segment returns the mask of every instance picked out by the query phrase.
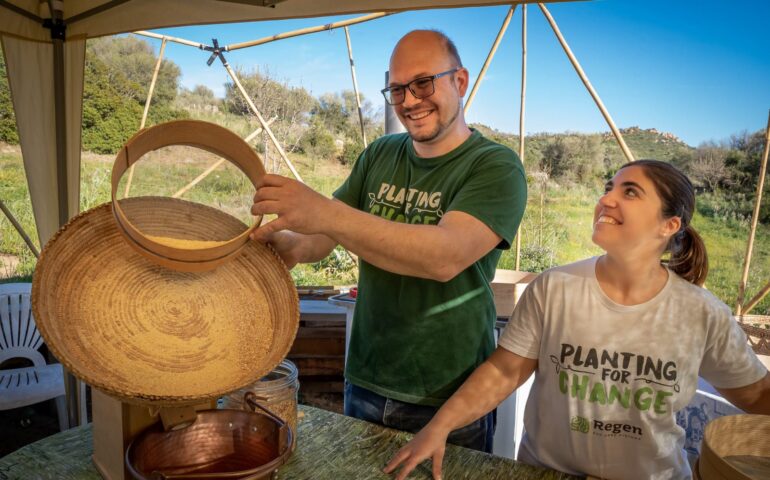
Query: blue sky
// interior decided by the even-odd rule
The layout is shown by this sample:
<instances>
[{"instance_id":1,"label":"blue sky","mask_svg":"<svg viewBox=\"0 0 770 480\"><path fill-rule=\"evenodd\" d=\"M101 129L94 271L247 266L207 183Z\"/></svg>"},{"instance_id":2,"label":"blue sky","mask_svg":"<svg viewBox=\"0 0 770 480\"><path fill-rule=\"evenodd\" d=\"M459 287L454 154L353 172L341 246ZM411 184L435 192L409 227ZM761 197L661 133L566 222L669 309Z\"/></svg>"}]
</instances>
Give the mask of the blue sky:
<instances>
[{"instance_id":1,"label":"blue sky","mask_svg":"<svg viewBox=\"0 0 770 480\"><path fill-rule=\"evenodd\" d=\"M673 133L692 146L746 130L765 129L770 103L770 37L767 33L770 5L766 0L734 0L730 2L711 0L601 0L551 4L547 6L618 127L637 126ZM426 10L402 13L350 27L357 77L362 94L380 109L383 103L380 94L392 47L403 34L415 28L441 29L454 40L474 83L509 7L503 6L465 9ZM528 6L528 61L526 133L575 131L588 133L610 130L576 74L538 7ZM278 78L317 94L352 89L344 32L340 28L227 53L228 61L247 70L266 68ZM484 123L505 132L518 132L521 52L521 6L513 18L469 112L468 121ZM329 23L350 16L163 29L156 32L209 44L216 37L223 46L301 28ZM219 62L207 68L208 53L190 47L169 43L164 54L182 68L182 84L189 88L202 83L221 95L229 78ZM158 49L161 42L148 39Z\"/></svg>"}]
</instances>

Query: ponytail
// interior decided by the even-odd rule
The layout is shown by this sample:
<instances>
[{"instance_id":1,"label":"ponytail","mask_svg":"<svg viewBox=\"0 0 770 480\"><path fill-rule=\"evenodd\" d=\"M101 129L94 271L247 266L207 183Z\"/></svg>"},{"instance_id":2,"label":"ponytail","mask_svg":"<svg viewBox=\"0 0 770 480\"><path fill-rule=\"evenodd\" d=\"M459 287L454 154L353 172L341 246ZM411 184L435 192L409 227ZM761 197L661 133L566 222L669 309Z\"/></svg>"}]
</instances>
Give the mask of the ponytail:
<instances>
[{"instance_id":1,"label":"ponytail","mask_svg":"<svg viewBox=\"0 0 770 480\"><path fill-rule=\"evenodd\" d=\"M664 252L670 252L670 260L661 262L667 265L669 269L687 281L699 286L704 285L709 269L705 245L701 237L690 224L695 210L695 192L692 183L680 170L668 163L655 160L640 160L623 165L621 169L633 166L642 168L646 176L652 181L661 200L661 216L665 219L676 217L680 217L682 227L669 241Z\"/></svg>"},{"instance_id":2,"label":"ponytail","mask_svg":"<svg viewBox=\"0 0 770 480\"><path fill-rule=\"evenodd\" d=\"M671 252L670 260L667 263L668 268L681 277L689 282L702 287L707 277L709 269L708 258L704 242L695 229L691 225L687 225L671 238L667 250Z\"/></svg>"}]
</instances>

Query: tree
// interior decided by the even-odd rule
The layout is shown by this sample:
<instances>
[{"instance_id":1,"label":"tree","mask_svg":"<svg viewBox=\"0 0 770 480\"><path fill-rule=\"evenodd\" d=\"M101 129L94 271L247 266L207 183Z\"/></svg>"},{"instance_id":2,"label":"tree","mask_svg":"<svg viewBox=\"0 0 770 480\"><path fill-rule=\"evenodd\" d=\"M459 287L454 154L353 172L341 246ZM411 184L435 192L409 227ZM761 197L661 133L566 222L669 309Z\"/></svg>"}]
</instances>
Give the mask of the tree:
<instances>
[{"instance_id":1,"label":"tree","mask_svg":"<svg viewBox=\"0 0 770 480\"><path fill-rule=\"evenodd\" d=\"M112 72L105 64L95 57L89 57L85 67L85 77L83 97L82 138L83 148L98 153L115 153L139 128L142 112L142 107L135 99L126 97L124 93L130 89L127 79L118 72Z\"/></svg>"},{"instance_id":2,"label":"tree","mask_svg":"<svg viewBox=\"0 0 770 480\"><path fill-rule=\"evenodd\" d=\"M730 172L725 163L726 154L726 150L714 144L704 144L697 149L693 160L688 167L688 171L692 179L706 188L710 191L714 191L721 185L729 184L730 176Z\"/></svg>"},{"instance_id":3,"label":"tree","mask_svg":"<svg viewBox=\"0 0 770 480\"><path fill-rule=\"evenodd\" d=\"M95 38L87 42L83 100L83 148L99 153L115 153L139 128L149 87L157 59L151 47L146 41L130 36ZM181 70L172 62L164 60L161 64L146 126L189 116L186 112L173 107Z\"/></svg>"},{"instance_id":4,"label":"tree","mask_svg":"<svg viewBox=\"0 0 770 480\"><path fill-rule=\"evenodd\" d=\"M286 81L277 81L266 69L263 73L258 69L250 73L244 73L242 68L236 67L236 74L242 86L251 98L265 120L275 117L276 121L270 127L278 140L283 142L285 150L290 152L298 148L299 143L308 128L309 113L317 102L303 87L290 87ZM227 82L225 86L225 97L223 103L225 109L232 113L250 118L256 127L255 116L238 89L233 83Z\"/></svg>"},{"instance_id":5,"label":"tree","mask_svg":"<svg viewBox=\"0 0 770 480\"><path fill-rule=\"evenodd\" d=\"M104 37L88 40L87 53L101 60L108 69L108 75L111 79L115 76L120 75L127 79L118 86L118 92L127 98L131 98L143 105L146 100L157 59L152 47L148 42L131 35L123 36ZM161 63L153 94L153 105L167 105L173 102L177 95L181 72L179 67L171 61L164 59Z\"/></svg>"},{"instance_id":6,"label":"tree","mask_svg":"<svg viewBox=\"0 0 770 480\"><path fill-rule=\"evenodd\" d=\"M216 98L214 92L204 85L196 85L191 91L183 87L176 99L176 103L179 107L191 110L201 110L218 111L221 104L220 99Z\"/></svg>"},{"instance_id":7,"label":"tree","mask_svg":"<svg viewBox=\"0 0 770 480\"><path fill-rule=\"evenodd\" d=\"M7 79L7 74L4 56L0 52L0 140L7 143L16 144L19 142L14 111L10 95L10 91Z\"/></svg>"}]
</instances>

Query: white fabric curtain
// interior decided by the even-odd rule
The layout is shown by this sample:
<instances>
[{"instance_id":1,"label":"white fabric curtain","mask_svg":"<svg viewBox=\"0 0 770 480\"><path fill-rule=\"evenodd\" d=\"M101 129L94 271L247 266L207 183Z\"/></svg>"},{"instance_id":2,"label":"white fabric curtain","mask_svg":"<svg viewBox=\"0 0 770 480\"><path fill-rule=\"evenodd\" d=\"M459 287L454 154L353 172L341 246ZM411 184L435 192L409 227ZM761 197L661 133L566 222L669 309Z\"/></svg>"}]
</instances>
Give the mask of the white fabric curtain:
<instances>
[{"instance_id":1,"label":"white fabric curtain","mask_svg":"<svg viewBox=\"0 0 770 480\"><path fill-rule=\"evenodd\" d=\"M31 41L10 36L2 36L2 45L6 61L9 84L15 112L22 154L41 247L59 229L59 213L57 189L55 104L54 97L53 44ZM79 211L79 191L82 101L85 49L85 40L70 40L65 43L64 51L66 104L68 187L68 210L72 216Z\"/></svg>"}]
</instances>

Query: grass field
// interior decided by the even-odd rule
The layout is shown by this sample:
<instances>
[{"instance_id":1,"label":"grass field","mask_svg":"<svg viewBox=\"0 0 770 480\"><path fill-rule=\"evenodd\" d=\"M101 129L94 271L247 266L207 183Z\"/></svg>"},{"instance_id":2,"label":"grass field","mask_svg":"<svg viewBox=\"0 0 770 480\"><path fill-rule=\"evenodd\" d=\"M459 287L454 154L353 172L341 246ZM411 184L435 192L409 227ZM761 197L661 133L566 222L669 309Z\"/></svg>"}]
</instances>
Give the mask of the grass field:
<instances>
[{"instance_id":1,"label":"grass field","mask_svg":"<svg viewBox=\"0 0 770 480\"><path fill-rule=\"evenodd\" d=\"M530 188L528 206L522 226L522 270L537 271L601 253L590 241L592 210L599 193L599 187L579 186L563 187L550 182L546 187L534 180ZM709 252L711 268L707 287L734 309L749 227L748 220L726 216L718 218L697 214L693 224L704 238ZM131 196L144 195L170 196L190 182L218 158L213 155L187 147L170 147L149 155L137 165L132 184ZM227 162L181 197L224 210L248 224L252 221L249 211L253 189L245 176ZM33 239L37 239L21 157L17 146L0 146L0 196ZM351 260L339 248L336 254L317 264L299 266L291 272L299 285L342 285L356 283L356 272ZM113 157L84 154L81 170L81 209L85 210L108 201L110 197L109 178ZM0 220L0 259L5 261L5 267L0 266L0 277L30 277L34 269L35 259L4 215ZM326 195L330 195L347 175L347 169L335 161L315 161L303 155L290 155L291 159L307 183ZM756 238L747 296L749 298L770 279L770 226L760 225ZM500 268L514 268L514 251L504 252ZM752 313L770 314L770 296L759 304ZM19 264L9 269L7 259L12 257ZM283 167L278 172L287 176L289 170ZM126 181L124 177L119 196Z\"/></svg>"}]
</instances>

